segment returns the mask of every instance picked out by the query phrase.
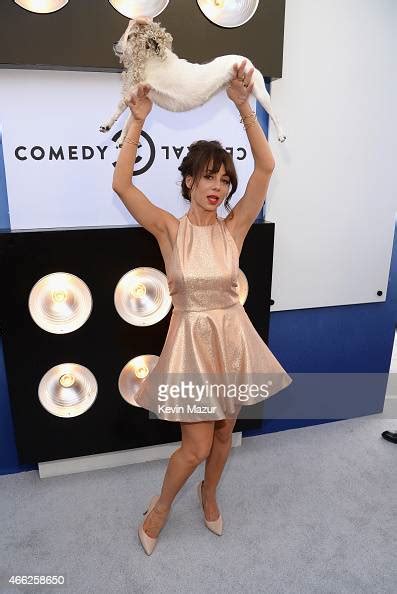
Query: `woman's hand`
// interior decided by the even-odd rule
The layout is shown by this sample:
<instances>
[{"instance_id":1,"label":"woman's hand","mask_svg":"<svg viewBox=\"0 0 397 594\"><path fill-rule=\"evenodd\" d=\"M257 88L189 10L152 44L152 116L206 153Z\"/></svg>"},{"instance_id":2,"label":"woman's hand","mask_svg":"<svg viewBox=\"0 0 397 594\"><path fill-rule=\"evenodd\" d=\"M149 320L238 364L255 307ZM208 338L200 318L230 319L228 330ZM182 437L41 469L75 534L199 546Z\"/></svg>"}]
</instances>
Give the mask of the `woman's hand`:
<instances>
[{"instance_id":1,"label":"woman's hand","mask_svg":"<svg viewBox=\"0 0 397 594\"><path fill-rule=\"evenodd\" d=\"M240 65L234 63L233 70L233 76L227 88L227 95L235 104L238 107L247 102L253 88L254 84L251 80L255 69L251 68L246 75L244 72L247 61L243 60Z\"/></svg>"},{"instance_id":2,"label":"woman's hand","mask_svg":"<svg viewBox=\"0 0 397 594\"><path fill-rule=\"evenodd\" d=\"M151 100L148 96L149 91L151 90L151 86L148 84L139 84L137 88L137 92L132 94L129 100L125 102L130 109L133 115L135 120L140 121L144 121L147 116L150 112L152 108L153 104Z\"/></svg>"}]
</instances>

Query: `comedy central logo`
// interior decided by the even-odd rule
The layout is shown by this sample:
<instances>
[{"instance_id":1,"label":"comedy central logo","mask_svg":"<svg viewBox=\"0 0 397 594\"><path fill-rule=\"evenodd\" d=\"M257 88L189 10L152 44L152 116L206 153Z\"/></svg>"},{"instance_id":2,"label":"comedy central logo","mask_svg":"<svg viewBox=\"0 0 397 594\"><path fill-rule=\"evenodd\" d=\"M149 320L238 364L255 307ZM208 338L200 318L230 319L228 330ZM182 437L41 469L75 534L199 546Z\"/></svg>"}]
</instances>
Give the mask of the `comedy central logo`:
<instances>
[{"instance_id":1,"label":"comedy central logo","mask_svg":"<svg viewBox=\"0 0 397 594\"><path fill-rule=\"evenodd\" d=\"M121 135L121 129L111 139L113 144L106 145L55 145L43 146L37 145L29 146L19 145L14 148L14 155L17 160L24 163L31 160L39 163L45 161L55 162L72 161L110 160L115 168L120 149L116 149L116 144ZM137 149L133 172L134 176L143 174L151 168L155 160L159 158L167 163L174 160L179 161L183 158L183 154L188 151L189 146L169 144L159 145L157 156L154 142L148 133L142 130ZM247 156L247 148L240 146L225 146L225 150L238 161L244 161Z\"/></svg>"},{"instance_id":2,"label":"comedy central logo","mask_svg":"<svg viewBox=\"0 0 397 594\"><path fill-rule=\"evenodd\" d=\"M134 176L140 175L146 172L152 166L155 159L156 152L155 145L151 137L146 132L142 130L137 150L137 154L133 171ZM121 134L121 130L112 137L112 141L116 144ZM113 162L113 166L116 166L117 161Z\"/></svg>"}]
</instances>

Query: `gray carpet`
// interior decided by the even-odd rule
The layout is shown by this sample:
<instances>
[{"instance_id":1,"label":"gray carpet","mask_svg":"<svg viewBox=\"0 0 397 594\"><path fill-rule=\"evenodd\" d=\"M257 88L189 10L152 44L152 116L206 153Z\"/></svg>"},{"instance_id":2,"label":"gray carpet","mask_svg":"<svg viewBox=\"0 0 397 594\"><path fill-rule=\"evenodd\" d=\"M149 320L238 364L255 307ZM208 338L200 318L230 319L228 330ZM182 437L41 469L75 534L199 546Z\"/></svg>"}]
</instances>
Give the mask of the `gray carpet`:
<instances>
[{"instance_id":1,"label":"gray carpet","mask_svg":"<svg viewBox=\"0 0 397 594\"><path fill-rule=\"evenodd\" d=\"M197 468L176 498L171 514L152 556L146 556L138 540L137 526L151 496L158 493L167 462L161 461L45 479L40 479L36 471L0 477L1 497L1 592L128 593L255 593L395 593L397 583L397 446L382 439L381 432L386 429L397 429L397 421L376 415L242 439L242 447L233 448L219 486L218 502L224 518L224 534L219 538L205 527L196 496L196 484L202 475L204 466ZM7 586L9 575L40 575L65 575L65 587Z\"/></svg>"}]
</instances>

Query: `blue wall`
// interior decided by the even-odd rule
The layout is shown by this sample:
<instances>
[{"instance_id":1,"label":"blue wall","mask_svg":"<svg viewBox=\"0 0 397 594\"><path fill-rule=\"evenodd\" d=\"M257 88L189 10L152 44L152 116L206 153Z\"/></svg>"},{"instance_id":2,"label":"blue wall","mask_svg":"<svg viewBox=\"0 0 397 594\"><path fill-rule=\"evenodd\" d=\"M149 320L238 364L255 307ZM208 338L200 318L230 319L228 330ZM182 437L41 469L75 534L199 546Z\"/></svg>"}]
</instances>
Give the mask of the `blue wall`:
<instances>
[{"instance_id":1,"label":"blue wall","mask_svg":"<svg viewBox=\"0 0 397 594\"><path fill-rule=\"evenodd\" d=\"M36 465L19 465L15 442L14 430L12 420L4 362L3 347L2 341L0 338L0 474L7 474L36 468ZM6 229L10 229L6 184L2 143L1 128L0 131L0 228Z\"/></svg>"},{"instance_id":2,"label":"blue wall","mask_svg":"<svg viewBox=\"0 0 397 594\"><path fill-rule=\"evenodd\" d=\"M291 373L318 372L344 373L343 372L385 373L389 371L396 324L397 286L397 233L394 237L393 256L388 285L387 300L381 303L305 309L272 313L270 320L269 347L276 357L280 359L284 368ZM36 465L19 465L16 449L4 364L2 344L0 340L0 475L34 469ZM317 424L323 421L287 420L276 419L264 421L260 431L244 432L244 436L273 432L301 426ZM0 227L9 229L8 207L2 148L0 136ZM268 127L268 115L259 105L256 113L267 135Z\"/></svg>"}]
</instances>

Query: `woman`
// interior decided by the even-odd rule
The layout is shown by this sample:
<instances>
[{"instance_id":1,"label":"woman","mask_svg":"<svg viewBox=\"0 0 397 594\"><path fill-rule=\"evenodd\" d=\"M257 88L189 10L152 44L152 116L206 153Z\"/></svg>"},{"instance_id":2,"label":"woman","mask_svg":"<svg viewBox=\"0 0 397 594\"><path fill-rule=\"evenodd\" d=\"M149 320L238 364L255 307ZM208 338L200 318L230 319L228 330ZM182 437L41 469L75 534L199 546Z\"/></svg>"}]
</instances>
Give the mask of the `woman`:
<instances>
[{"instance_id":1,"label":"woman","mask_svg":"<svg viewBox=\"0 0 397 594\"><path fill-rule=\"evenodd\" d=\"M191 146L179 169L182 174L182 194L190 203L189 212L179 219L151 203L145 195L131 183L131 173L143 124L152 107L148 85L141 85L128 104L134 117L120 152L114 173L113 188L136 220L156 237L163 256L174 307L166 340L158 362L134 397L138 405L153 411L162 419L181 422L182 444L170 457L160 495L152 498L138 531L139 537L146 553L151 554L169 514L173 500L188 478L202 461L206 460L204 480L198 484L198 497L203 509L205 525L213 532L221 535L223 522L216 500L216 490L231 448L232 433L241 405L258 402L254 396L239 400L212 396L207 399L211 406L186 410L187 406L167 407L159 404L160 398L151 381L155 375L162 385L168 374L182 375L189 372L200 377L207 373L212 377L228 373L272 372L278 374L279 381L273 384L273 394L287 386L292 380L277 361L252 325L240 302L237 287L238 259L246 235L262 207L275 163L265 136L248 102L252 87L253 68L245 74L245 60L234 71L227 93L239 111L251 147L255 165L244 195L230 213L229 201L237 186L237 176L231 156L217 141L198 141ZM229 214L225 219L217 219L217 209L224 202Z\"/></svg>"}]
</instances>

